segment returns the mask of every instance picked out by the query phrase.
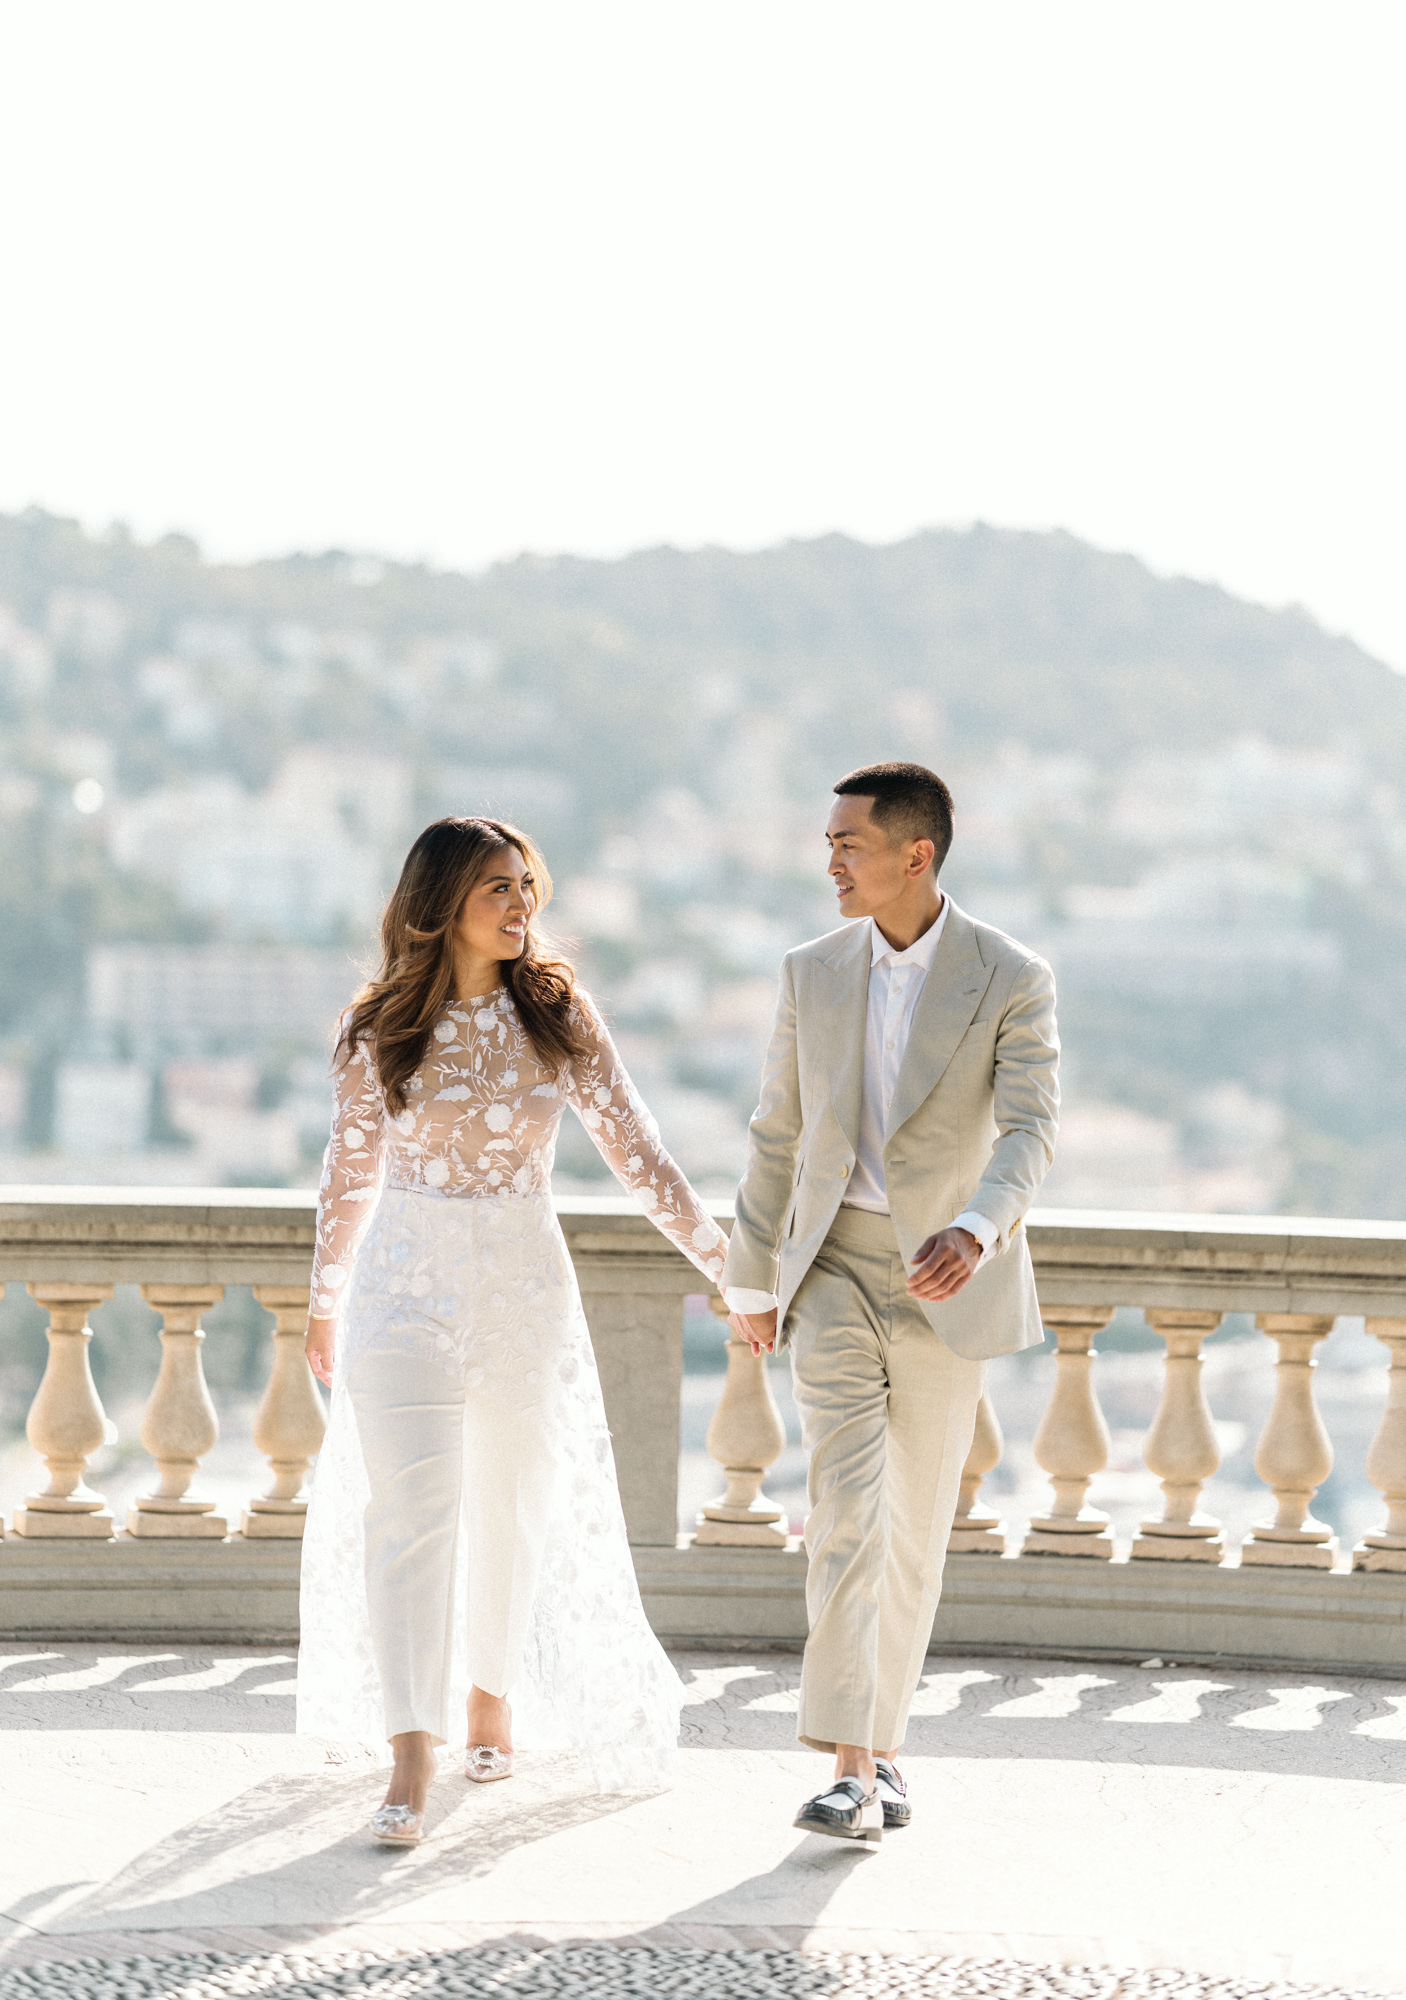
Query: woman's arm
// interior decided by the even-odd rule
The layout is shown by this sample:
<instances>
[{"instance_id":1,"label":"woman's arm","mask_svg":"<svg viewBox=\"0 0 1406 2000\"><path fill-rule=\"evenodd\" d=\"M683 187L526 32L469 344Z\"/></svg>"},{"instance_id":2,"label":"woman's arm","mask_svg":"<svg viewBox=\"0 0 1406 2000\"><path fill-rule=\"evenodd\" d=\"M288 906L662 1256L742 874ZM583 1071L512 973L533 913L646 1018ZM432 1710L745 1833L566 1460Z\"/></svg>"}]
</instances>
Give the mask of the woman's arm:
<instances>
[{"instance_id":1,"label":"woman's arm","mask_svg":"<svg viewBox=\"0 0 1406 2000\"><path fill-rule=\"evenodd\" d=\"M662 1145L654 1120L633 1086L602 1020L585 996L578 994L576 1003L580 1025L589 1045L588 1054L564 1074L561 1087L617 1181L640 1203L651 1220L713 1285L720 1281L728 1239Z\"/></svg>"},{"instance_id":2,"label":"woman's arm","mask_svg":"<svg viewBox=\"0 0 1406 2000\"><path fill-rule=\"evenodd\" d=\"M364 1233L381 1186L384 1102L370 1049L363 1040L351 1055L341 1054L334 1065L335 1105L330 1139L325 1152L319 1196L311 1302L306 1351L314 1373L325 1383L331 1384L340 1301L357 1245Z\"/></svg>"}]
</instances>

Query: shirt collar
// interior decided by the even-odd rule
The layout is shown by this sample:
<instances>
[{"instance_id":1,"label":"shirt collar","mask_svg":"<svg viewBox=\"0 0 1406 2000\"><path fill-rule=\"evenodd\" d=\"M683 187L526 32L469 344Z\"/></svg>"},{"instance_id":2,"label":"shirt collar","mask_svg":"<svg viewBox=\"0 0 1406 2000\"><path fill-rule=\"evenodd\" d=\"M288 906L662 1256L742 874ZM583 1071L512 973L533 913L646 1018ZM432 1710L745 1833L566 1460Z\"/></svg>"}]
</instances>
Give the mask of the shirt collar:
<instances>
[{"instance_id":1,"label":"shirt collar","mask_svg":"<svg viewBox=\"0 0 1406 2000\"><path fill-rule=\"evenodd\" d=\"M906 950L900 952L890 945L871 916L871 969L882 963L894 967L916 966L926 974L930 971L951 905L949 896L944 891L941 909L937 918L927 931Z\"/></svg>"}]
</instances>

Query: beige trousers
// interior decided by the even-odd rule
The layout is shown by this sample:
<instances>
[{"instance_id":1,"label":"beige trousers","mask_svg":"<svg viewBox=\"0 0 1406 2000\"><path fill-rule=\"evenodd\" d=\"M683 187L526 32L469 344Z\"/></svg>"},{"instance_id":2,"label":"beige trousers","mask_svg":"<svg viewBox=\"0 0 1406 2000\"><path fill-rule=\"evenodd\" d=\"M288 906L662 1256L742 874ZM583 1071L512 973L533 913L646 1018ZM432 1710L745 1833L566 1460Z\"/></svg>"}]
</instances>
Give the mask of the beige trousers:
<instances>
[{"instance_id":1,"label":"beige trousers","mask_svg":"<svg viewBox=\"0 0 1406 2000\"><path fill-rule=\"evenodd\" d=\"M382 1690L387 1735L427 1730L438 1743L451 1737L448 1712L456 1575L462 1531L467 1537L467 1636L469 1680L490 1695L505 1696L519 1674L559 1469L541 1425L467 1391L458 1380L432 1362L397 1352L371 1351L354 1360L347 1380L371 1491L365 1517L365 1580L374 1651Z\"/></svg>"},{"instance_id":2,"label":"beige trousers","mask_svg":"<svg viewBox=\"0 0 1406 2000\"><path fill-rule=\"evenodd\" d=\"M905 1289L907 1272L888 1217L842 1206L791 1306L787 1321L797 1403L809 1462L809 1513L806 1529L809 1634L803 1666L798 1733L801 1742L826 1752L843 1742L884 1752L899 1748L931 1635L949 1536L984 1380L985 1362L958 1357L940 1338Z\"/></svg>"}]
</instances>

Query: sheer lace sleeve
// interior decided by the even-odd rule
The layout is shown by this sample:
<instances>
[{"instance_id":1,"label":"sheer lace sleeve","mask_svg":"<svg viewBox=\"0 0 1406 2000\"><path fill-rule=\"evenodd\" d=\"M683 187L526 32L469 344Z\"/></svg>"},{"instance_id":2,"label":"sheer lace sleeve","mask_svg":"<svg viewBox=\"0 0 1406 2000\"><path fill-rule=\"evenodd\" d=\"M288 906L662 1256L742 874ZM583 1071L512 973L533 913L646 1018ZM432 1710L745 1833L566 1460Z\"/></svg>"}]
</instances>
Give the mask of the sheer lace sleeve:
<instances>
[{"instance_id":1,"label":"sheer lace sleeve","mask_svg":"<svg viewBox=\"0 0 1406 2000\"><path fill-rule=\"evenodd\" d=\"M384 1149L384 1100L369 1045L363 1040L351 1056L341 1055L334 1066L335 1104L331 1134L324 1158L319 1194L312 1286L313 1314L335 1316L356 1247L363 1234L380 1190Z\"/></svg>"},{"instance_id":2,"label":"sheer lace sleeve","mask_svg":"<svg viewBox=\"0 0 1406 2000\"><path fill-rule=\"evenodd\" d=\"M630 1081L604 1023L584 995L577 994L577 1015L591 1052L563 1076L564 1095L580 1117L594 1145L620 1184L636 1199L657 1228L714 1284L721 1278L728 1240L663 1147L656 1124Z\"/></svg>"}]
</instances>

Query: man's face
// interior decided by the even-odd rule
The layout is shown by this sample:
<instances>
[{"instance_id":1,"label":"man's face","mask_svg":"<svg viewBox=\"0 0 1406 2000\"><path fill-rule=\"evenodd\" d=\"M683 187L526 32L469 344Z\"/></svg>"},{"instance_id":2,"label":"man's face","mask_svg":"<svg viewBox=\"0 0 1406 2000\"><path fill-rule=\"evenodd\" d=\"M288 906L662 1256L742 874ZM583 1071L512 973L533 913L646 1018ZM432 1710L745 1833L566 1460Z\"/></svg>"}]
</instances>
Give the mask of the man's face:
<instances>
[{"instance_id":1,"label":"man's face","mask_svg":"<svg viewBox=\"0 0 1406 2000\"><path fill-rule=\"evenodd\" d=\"M836 799L827 823L826 836L831 851L827 869L834 883L841 914L847 918L878 916L904 894L912 880L931 871L932 843L925 841L902 841L892 846L884 830L872 822L873 799L865 796L841 796Z\"/></svg>"}]
</instances>

